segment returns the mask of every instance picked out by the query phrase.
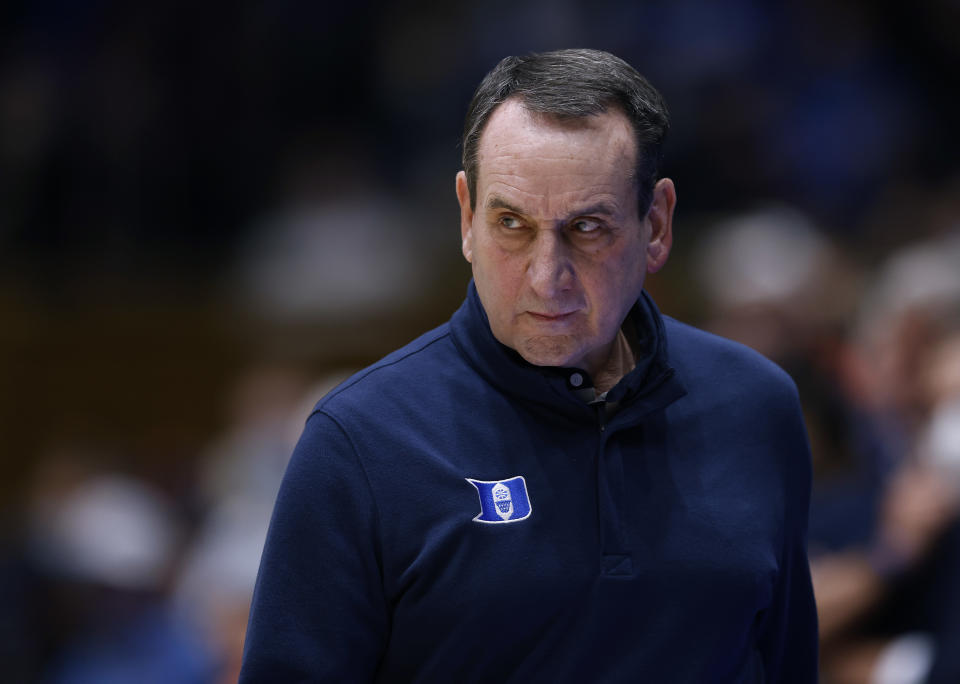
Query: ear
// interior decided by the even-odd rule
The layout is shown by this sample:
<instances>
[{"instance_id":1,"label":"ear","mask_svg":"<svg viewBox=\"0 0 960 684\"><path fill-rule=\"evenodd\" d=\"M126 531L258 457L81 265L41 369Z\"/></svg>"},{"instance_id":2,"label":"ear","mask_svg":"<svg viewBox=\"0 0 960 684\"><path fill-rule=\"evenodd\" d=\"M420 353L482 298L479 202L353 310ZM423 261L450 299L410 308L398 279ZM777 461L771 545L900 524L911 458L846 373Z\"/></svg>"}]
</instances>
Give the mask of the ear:
<instances>
[{"instance_id":1,"label":"ear","mask_svg":"<svg viewBox=\"0 0 960 684\"><path fill-rule=\"evenodd\" d=\"M462 170L456 174L456 193L460 207L461 223L462 252L466 260L472 263L472 235L473 211L470 206L471 202L465 172Z\"/></svg>"},{"instance_id":2,"label":"ear","mask_svg":"<svg viewBox=\"0 0 960 684\"><path fill-rule=\"evenodd\" d=\"M674 209L676 204L676 191L672 180L668 178L662 178L654 185L652 203L647 215L651 230L647 250L647 273L655 273L662 268L666 261L672 246L672 225Z\"/></svg>"}]
</instances>

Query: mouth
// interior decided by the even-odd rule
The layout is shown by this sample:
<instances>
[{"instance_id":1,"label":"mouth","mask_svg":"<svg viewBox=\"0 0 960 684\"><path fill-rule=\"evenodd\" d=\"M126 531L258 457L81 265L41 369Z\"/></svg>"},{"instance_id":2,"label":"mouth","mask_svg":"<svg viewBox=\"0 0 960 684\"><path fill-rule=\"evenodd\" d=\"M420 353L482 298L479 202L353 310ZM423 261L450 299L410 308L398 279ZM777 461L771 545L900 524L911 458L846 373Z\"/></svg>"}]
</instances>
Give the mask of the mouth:
<instances>
[{"instance_id":1,"label":"mouth","mask_svg":"<svg viewBox=\"0 0 960 684\"><path fill-rule=\"evenodd\" d=\"M528 311L528 315L536 321L545 322L562 322L572 317L577 312L573 311L564 313L551 314Z\"/></svg>"}]
</instances>

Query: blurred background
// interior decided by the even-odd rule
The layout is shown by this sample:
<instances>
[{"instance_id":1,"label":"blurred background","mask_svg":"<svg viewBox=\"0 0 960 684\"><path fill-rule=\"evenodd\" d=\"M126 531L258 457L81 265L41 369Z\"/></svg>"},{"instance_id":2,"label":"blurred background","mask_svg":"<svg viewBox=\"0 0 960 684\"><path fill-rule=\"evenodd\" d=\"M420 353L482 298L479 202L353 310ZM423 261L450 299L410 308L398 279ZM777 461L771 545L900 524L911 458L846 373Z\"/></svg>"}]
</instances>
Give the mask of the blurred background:
<instances>
[{"instance_id":1,"label":"blurred background","mask_svg":"<svg viewBox=\"0 0 960 684\"><path fill-rule=\"evenodd\" d=\"M916 2L708 0L590 0L348 3L8 0L0 8L0 488L0 658L6 682L235 682L249 600L272 503L287 459L311 405L345 376L447 319L464 295L470 271L461 258L454 185L463 115L475 86L502 56L565 47L606 48L632 63L663 92L674 116L664 169L679 187L674 254L648 286L664 312L741 341L783 364L799 384L816 462L809 544L821 621L824 682L960 682L960 165L958 156L960 5L954 0Z\"/></svg>"}]
</instances>

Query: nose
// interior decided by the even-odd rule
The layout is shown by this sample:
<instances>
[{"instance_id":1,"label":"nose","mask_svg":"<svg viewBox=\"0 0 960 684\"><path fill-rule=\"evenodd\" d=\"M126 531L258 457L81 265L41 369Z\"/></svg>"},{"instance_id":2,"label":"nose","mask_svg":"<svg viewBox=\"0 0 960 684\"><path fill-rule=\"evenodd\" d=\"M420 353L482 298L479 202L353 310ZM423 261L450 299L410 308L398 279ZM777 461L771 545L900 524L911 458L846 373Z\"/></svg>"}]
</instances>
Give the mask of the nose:
<instances>
[{"instance_id":1,"label":"nose","mask_svg":"<svg viewBox=\"0 0 960 684\"><path fill-rule=\"evenodd\" d=\"M527 271L528 281L535 294L542 299L546 300L555 298L573 285L574 273L569 253L569 249L560 235L551 230L541 230L531 245L531 251Z\"/></svg>"}]
</instances>

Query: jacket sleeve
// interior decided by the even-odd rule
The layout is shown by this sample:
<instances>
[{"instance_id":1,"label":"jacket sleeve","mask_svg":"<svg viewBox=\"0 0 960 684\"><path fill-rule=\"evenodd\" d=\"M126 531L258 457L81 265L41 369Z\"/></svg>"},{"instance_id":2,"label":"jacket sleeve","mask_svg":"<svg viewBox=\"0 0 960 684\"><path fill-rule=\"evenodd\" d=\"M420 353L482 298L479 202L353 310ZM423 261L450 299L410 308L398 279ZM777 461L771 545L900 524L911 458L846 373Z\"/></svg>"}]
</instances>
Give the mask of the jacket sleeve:
<instances>
[{"instance_id":1,"label":"jacket sleeve","mask_svg":"<svg viewBox=\"0 0 960 684\"><path fill-rule=\"evenodd\" d=\"M798 398L791 382L791 400L786 403L784 418L776 423L780 447L777 457L783 459L784 534L778 575L771 604L764 616L758 642L768 682L786 682L808 684L818 680L818 638L817 617L807 552L807 534L811 480L811 456Z\"/></svg>"},{"instance_id":2,"label":"jacket sleeve","mask_svg":"<svg viewBox=\"0 0 960 684\"><path fill-rule=\"evenodd\" d=\"M320 411L312 415L288 465L273 513L262 557L247 629L240 683L309 681L313 682L372 681L387 639L389 619L382 588L378 520L375 502L361 463L347 434L334 419Z\"/></svg>"}]
</instances>

